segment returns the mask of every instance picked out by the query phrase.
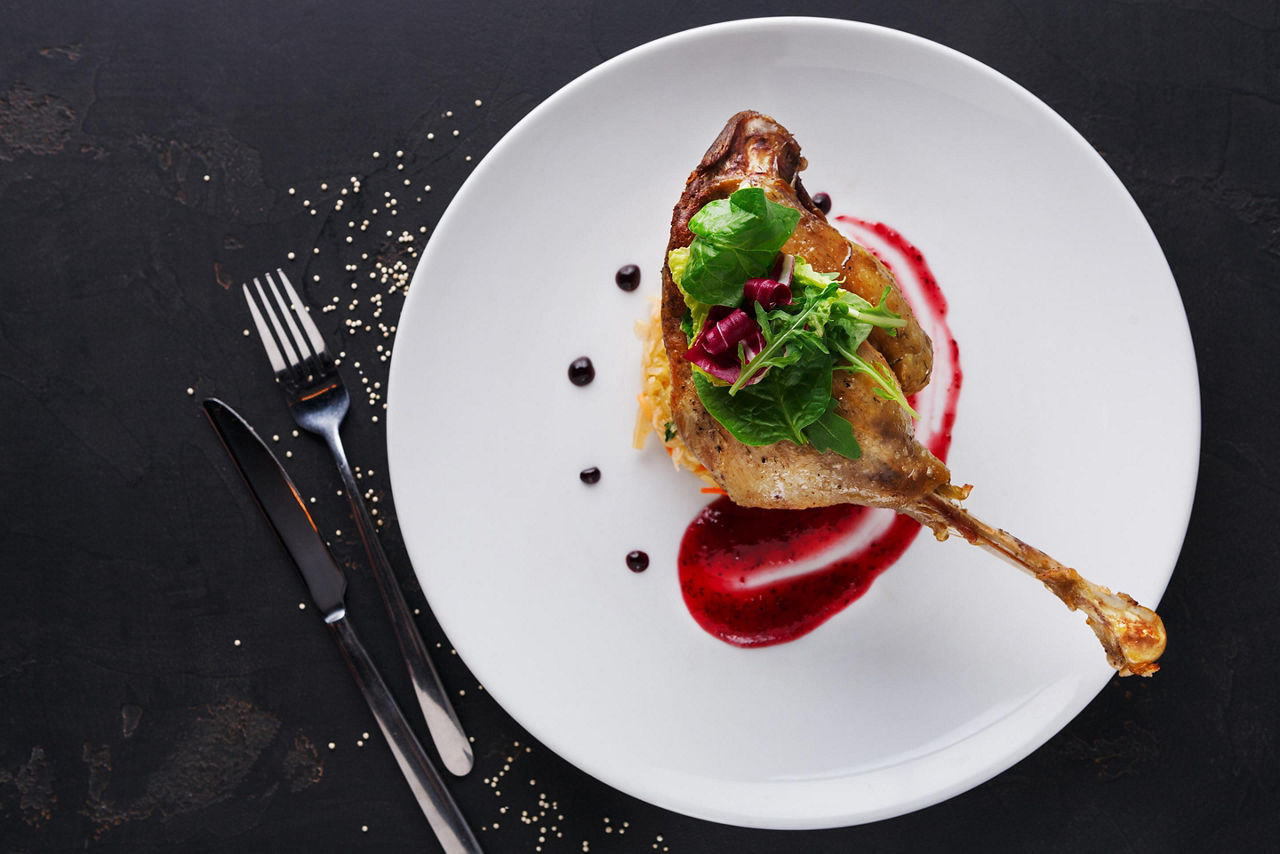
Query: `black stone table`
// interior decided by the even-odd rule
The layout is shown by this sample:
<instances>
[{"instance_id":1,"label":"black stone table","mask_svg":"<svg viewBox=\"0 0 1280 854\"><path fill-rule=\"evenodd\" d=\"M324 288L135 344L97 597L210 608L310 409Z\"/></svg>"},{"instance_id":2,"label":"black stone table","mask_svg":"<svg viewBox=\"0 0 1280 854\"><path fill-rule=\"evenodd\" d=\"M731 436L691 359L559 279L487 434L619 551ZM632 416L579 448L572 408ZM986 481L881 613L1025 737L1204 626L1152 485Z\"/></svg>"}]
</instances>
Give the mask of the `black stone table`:
<instances>
[{"instance_id":1,"label":"black stone table","mask_svg":"<svg viewBox=\"0 0 1280 854\"><path fill-rule=\"evenodd\" d=\"M911 815L860 827L814 832L767 832L719 826L645 805L590 778L529 737L474 681L411 584L407 592L476 742L477 770L452 788L490 852L1258 851L1280 839L1277 745L1277 469L1280 290L1280 6L1247 0L888 2L455 2L214 2L3 0L0 4L0 573L0 852L436 851L435 843L314 611L295 608L302 591L202 419L197 401L211 394L234 400L310 483L331 475L321 446L294 430L246 326L235 285L290 253L323 252L333 276L306 283L313 297L338 300L329 332L359 321L346 346L370 384L346 430L347 445L380 509L392 562L405 556L389 491L378 391L389 367L375 348L403 305L403 283L452 194L501 136L548 95L586 70L638 44L696 25L772 13L846 17L902 29L958 49L1010 76L1058 111L1095 146L1137 200L1167 255L1189 315L1202 384L1203 444L1198 492L1182 557L1160 608L1173 638L1158 678L1113 680L1084 712L1030 757L975 790ZM317 519L350 545L355 534L339 501L317 502ZM339 257L378 280L353 310ZM367 642L383 663L396 661L387 627L366 619ZM394 214L370 208L408 177ZM370 576L353 567L352 590L375 599ZM354 177L363 200L334 211ZM402 670L386 666L393 690L406 696Z\"/></svg>"}]
</instances>

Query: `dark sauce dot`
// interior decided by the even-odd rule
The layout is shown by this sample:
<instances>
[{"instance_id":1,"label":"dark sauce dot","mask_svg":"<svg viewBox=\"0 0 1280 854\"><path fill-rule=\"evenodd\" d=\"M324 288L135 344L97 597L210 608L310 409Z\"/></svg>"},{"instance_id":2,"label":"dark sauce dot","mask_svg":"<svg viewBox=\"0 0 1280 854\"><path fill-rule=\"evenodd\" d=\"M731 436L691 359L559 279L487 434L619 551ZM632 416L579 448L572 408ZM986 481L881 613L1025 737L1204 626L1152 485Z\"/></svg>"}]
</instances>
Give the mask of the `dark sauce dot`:
<instances>
[{"instance_id":1,"label":"dark sauce dot","mask_svg":"<svg viewBox=\"0 0 1280 854\"><path fill-rule=\"evenodd\" d=\"M631 571L636 573L644 571L649 565L649 556L643 551L635 550L628 553L626 557L626 564Z\"/></svg>"},{"instance_id":2,"label":"dark sauce dot","mask_svg":"<svg viewBox=\"0 0 1280 854\"><path fill-rule=\"evenodd\" d=\"M817 208L822 211L823 215L829 214L832 206L832 202L830 196L824 192L819 192L811 198Z\"/></svg>"},{"instance_id":3,"label":"dark sauce dot","mask_svg":"<svg viewBox=\"0 0 1280 854\"><path fill-rule=\"evenodd\" d=\"M595 376L595 370L593 364L589 358L584 356L576 359L572 361L568 369L568 375L571 382L578 386L584 386L592 382Z\"/></svg>"},{"instance_id":4,"label":"dark sauce dot","mask_svg":"<svg viewBox=\"0 0 1280 854\"><path fill-rule=\"evenodd\" d=\"M640 283L641 272L638 266L634 264L628 264L619 268L615 276L615 280L618 287L625 291L633 291L637 289Z\"/></svg>"},{"instance_id":5,"label":"dark sauce dot","mask_svg":"<svg viewBox=\"0 0 1280 854\"><path fill-rule=\"evenodd\" d=\"M601 477L601 473L598 467L589 467L582 470L579 475L582 482L586 484L593 484L598 483Z\"/></svg>"}]
</instances>

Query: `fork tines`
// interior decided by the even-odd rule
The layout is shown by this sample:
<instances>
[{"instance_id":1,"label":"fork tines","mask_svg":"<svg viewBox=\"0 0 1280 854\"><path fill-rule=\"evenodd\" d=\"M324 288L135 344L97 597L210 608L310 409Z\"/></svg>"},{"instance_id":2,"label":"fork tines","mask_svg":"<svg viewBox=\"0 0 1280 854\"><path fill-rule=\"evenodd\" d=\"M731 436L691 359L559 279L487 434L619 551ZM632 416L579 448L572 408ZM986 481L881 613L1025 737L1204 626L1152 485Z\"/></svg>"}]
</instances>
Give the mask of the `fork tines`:
<instances>
[{"instance_id":1,"label":"fork tines","mask_svg":"<svg viewBox=\"0 0 1280 854\"><path fill-rule=\"evenodd\" d=\"M271 273L264 274L266 289L258 277L253 278L253 291L246 283L242 288L257 330L277 378L291 378L302 381L324 372L331 360L322 336L309 314L309 309L298 295L284 271L278 268L276 272L288 297L288 304L284 299ZM268 289L280 311L275 310L267 293Z\"/></svg>"}]
</instances>

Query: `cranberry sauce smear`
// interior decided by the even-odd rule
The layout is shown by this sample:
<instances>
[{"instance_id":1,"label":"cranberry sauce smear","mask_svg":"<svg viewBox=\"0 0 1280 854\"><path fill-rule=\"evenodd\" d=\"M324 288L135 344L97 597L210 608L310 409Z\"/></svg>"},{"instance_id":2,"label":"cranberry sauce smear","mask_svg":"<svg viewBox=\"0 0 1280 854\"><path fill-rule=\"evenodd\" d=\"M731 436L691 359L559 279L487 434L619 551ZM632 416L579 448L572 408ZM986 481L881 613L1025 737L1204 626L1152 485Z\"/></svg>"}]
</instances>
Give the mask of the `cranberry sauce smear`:
<instances>
[{"instance_id":1,"label":"cranberry sauce smear","mask_svg":"<svg viewBox=\"0 0 1280 854\"><path fill-rule=\"evenodd\" d=\"M765 646L792 640L816 628L867 590L874 578L896 561L918 533L919 525L905 517L893 517L887 530L864 547L810 571L789 572L800 562L820 558L823 552L854 535L870 515L892 512L848 505L802 510L772 510L742 507L722 496L701 511L687 530L680 548L680 580L683 597L696 621L711 634L738 646Z\"/></svg>"},{"instance_id":2,"label":"cranberry sauce smear","mask_svg":"<svg viewBox=\"0 0 1280 854\"><path fill-rule=\"evenodd\" d=\"M902 556L921 529L916 522L888 511L848 505L807 510L769 510L739 507L723 496L706 507L687 528L679 550L679 574L683 598L694 619L708 632L729 643L745 647L764 646L793 640L811 631L865 593L874 579ZM931 384L910 399L921 416L916 425L916 438L944 462L948 453L962 378L957 347L946 321L947 303L922 253L896 230L879 224L840 215L833 224L876 255L895 274L899 287L917 318L934 343L934 369Z\"/></svg>"}]
</instances>

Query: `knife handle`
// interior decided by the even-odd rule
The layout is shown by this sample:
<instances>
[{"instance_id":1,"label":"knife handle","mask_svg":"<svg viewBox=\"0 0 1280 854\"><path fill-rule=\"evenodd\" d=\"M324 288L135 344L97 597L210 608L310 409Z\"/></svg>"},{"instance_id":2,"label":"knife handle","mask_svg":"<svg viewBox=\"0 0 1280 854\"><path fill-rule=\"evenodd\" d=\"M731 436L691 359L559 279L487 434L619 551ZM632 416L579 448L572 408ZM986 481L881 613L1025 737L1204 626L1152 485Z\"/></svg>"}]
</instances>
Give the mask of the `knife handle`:
<instances>
[{"instance_id":1,"label":"knife handle","mask_svg":"<svg viewBox=\"0 0 1280 854\"><path fill-rule=\"evenodd\" d=\"M350 467L336 427L326 432L325 437L338 468L357 528L386 608L430 735L447 770L458 776L468 774L474 764L470 742L447 695L442 681L431 660L364 503Z\"/></svg>"},{"instance_id":2,"label":"knife handle","mask_svg":"<svg viewBox=\"0 0 1280 854\"><path fill-rule=\"evenodd\" d=\"M369 655L345 615L344 609L327 616L326 621L402 772L409 784L422 810L446 854L482 854L479 844L435 767L414 734Z\"/></svg>"}]
</instances>

